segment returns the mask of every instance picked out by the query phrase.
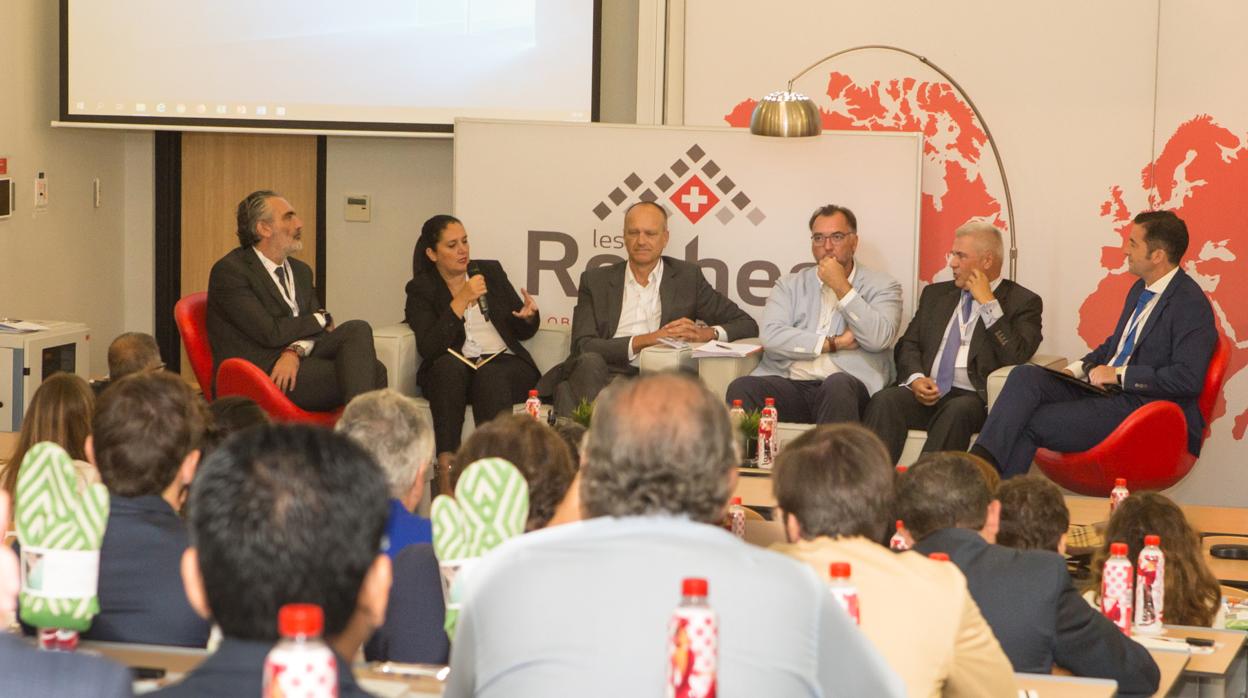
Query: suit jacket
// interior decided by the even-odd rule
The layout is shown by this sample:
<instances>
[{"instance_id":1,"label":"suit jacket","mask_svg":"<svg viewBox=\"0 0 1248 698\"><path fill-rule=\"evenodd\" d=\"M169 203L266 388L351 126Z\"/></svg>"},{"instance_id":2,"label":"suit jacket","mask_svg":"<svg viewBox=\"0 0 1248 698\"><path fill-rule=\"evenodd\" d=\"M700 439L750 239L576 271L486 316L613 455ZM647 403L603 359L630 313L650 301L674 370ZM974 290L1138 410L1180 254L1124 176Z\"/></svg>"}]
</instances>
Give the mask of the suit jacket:
<instances>
[{"instance_id":1,"label":"suit jacket","mask_svg":"<svg viewBox=\"0 0 1248 698\"><path fill-rule=\"evenodd\" d=\"M977 320L972 331L966 370L973 386L982 399L987 400L986 383L988 375L1001 366L1026 363L1035 352L1042 339L1042 299L1026 288L1007 279L1002 279L995 293L1003 314L989 329L985 327L982 319ZM951 281L929 284L922 292L915 315L895 349L898 380L904 381L915 372L934 377L934 364L937 354L945 343L948 324L961 298L961 290Z\"/></svg>"},{"instance_id":2,"label":"suit jacket","mask_svg":"<svg viewBox=\"0 0 1248 698\"><path fill-rule=\"evenodd\" d=\"M1188 452L1199 456L1205 425L1198 406L1198 398L1203 388L1205 377L1218 337L1211 306L1203 290L1180 268L1158 299L1145 324L1138 332L1133 351L1122 382L1124 392L1139 395L1149 400L1166 399L1175 402L1185 413L1188 433ZM1084 369L1112 362L1125 327L1145 286L1142 278L1131 287L1113 334L1083 358Z\"/></svg>"},{"instance_id":3,"label":"suit jacket","mask_svg":"<svg viewBox=\"0 0 1248 698\"><path fill-rule=\"evenodd\" d=\"M181 558L188 545L187 525L160 496L123 497L110 494L110 512L101 547L98 595L101 610L82 637L91 640L197 647L206 647L211 625L192 609L186 597L181 576Z\"/></svg>"},{"instance_id":4,"label":"suit jacket","mask_svg":"<svg viewBox=\"0 0 1248 698\"><path fill-rule=\"evenodd\" d=\"M63 698L129 698L132 694L130 673L125 667L102 658L76 653L42 651L28 644L16 636L0 632L0 696L55 696Z\"/></svg>"},{"instance_id":5,"label":"suit jacket","mask_svg":"<svg viewBox=\"0 0 1248 698\"><path fill-rule=\"evenodd\" d=\"M894 378L894 368L891 348L899 330L902 307L902 292L900 284L886 274L870 270L857 263L853 287L857 295L842 312L846 327L854 332L859 349L835 352L834 361L839 368L862 381L873 395ZM817 276L818 268L813 266L780 278L766 301L762 322L763 357L753 374L788 376L791 364L796 360L808 360L818 357L813 348L822 340L817 333L822 300L822 283Z\"/></svg>"},{"instance_id":6,"label":"suit jacket","mask_svg":"<svg viewBox=\"0 0 1248 698\"><path fill-rule=\"evenodd\" d=\"M429 367L450 348L459 351L466 337L463 318L458 317L450 307L452 296L447 284L434 269L415 275L406 286L405 322L411 327L416 337L417 349L422 360L417 375L418 383L423 384ZM487 286L487 301L490 321L510 351L536 369L536 365L528 351L520 342L533 336L536 332L540 321L537 315L526 321L511 314L524 306L500 263L492 260L476 260Z\"/></svg>"},{"instance_id":7,"label":"suit jacket","mask_svg":"<svg viewBox=\"0 0 1248 698\"><path fill-rule=\"evenodd\" d=\"M301 339L316 339L323 329L313 313L320 305L313 284L312 270L308 265L294 258L289 258L294 280L296 303L300 313L295 317L278 287L251 247L238 247L216 262L210 272L206 324L214 362L213 371L214 379L220 363L228 358L242 358L269 372L284 348Z\"/></svg>"},{"instance_id":8,"label":"suit jacket","mask_svg":"<svg viewBox=\"0 0 1248 698\"><path fill-rule=\"evenodd\" d=\"M262 696L263 670L265 659L274 643L226 637L216 651L208 656L179 682L147 695L165 698L215 698L225 696ZM342 698L366 698L371 695L365 692L355 681L349 661L337 656L338 682L338 695Z\"/></svg>"},{"instance_id":9,"label":"suit jacket","mask_svg":"<svg viewBox=\"0 0 1248 698\"><path fill-rule=\"evenodd\" d=\"M1120 696L1152 695L1160 682L1160 672L1146 648L1126 637L1113 623L1091 608L1074 589L1063 558L1055 552L1014 549L987 543L976 531L951 527L931 533L914 547L921 553L945 552L964 574L971 594L1017 672L1049 674L1054 663L1080 676L1116 679Z\"/></svg>"},{"instance_id":10,"label":"suit jacket","mask_svg":"<svg viewBox=\"0 0 1248 698\"><path fill-rule=\"evenodd\" d=\"M861 629L903 680L909 696L956 696L1009 696L1015 691L1014 669L969 593L966 580L956 566L929 560L916 552L897 553L863 537L818 538L790 544L773 544L772 549L800 560L811 566L821 578L827 579L830 562L850 562L861 611Z\"/></svg>"},{"instance_id":11,"label":"suit jacket","mask_svg":"<svg viewBox=\"0 0 1248 698\"><path fill-rule=\"evenodd\" d=\"M613 337L618 328L622 309L627 260L585 271L580 278L577 303L573 315L571 345L572 357L584 352L594 352L602 355L608 364L617 367L627 367L630 337ZM710 285L697 265L663 255L664 269L659 291L661 311L660 326L682 317L724 328L729 341L758 335L758 325L748 314Z\"/></svg>"},{"instance_id":12,"label":"suit jacket","mask_svg":"<svg viewBox=\"0 0 1248 698\"><path fill-rule=\"evenodd\" d=\"M445 611L438 561L431 544L412 544L400 551L393 561L393 578L384 623L374 634L365 647L365 656L368 661L393 661L411 663L446 664L449 656L449 640L444 629Z\"/></svg>"}]
</instances>

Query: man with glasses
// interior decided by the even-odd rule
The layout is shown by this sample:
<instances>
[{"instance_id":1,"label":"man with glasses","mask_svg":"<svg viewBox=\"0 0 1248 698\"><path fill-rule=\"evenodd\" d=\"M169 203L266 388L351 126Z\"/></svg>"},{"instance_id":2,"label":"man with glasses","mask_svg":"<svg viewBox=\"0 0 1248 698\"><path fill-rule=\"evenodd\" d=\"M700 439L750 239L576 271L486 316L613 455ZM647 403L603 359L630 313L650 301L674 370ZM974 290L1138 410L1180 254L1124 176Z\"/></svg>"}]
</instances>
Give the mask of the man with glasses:
<instances>
[{"instance_id":1,"label":"man with glasses","mask_svg":"<svg viewBox=\"0 0 1248 698\"><path fill-rule=\"evenodd\" d=\"M765 304L761 333L765 354L752 375L735 379L728 388L727 400L741 399L746 410L763 407L765 397L773 397L781 421L804 423L858 422L870 397L893 378L891 348L898 331L902 306L902 286L888 275L862 267L853 259L858 240L856 216L846 207L825 204L812 214L809 224L811 247L816 265L780 278Z\"/></svg>"},{"instance_id":2,"label":"man with glasses","mask_svg":"<svg viewBox=\"0 0 1248 698\"><path fill-rule=\"evenodd\" d=\"M983 426L987 413L987 376L1001 366L1028 362L1042 340L1042 300L1037 294L1001 276L1004 257L1002 233L988 222L971 222L957 229L949 261L954 280L928 285L922 292L915 316L899 341L896 356L899 385L890 386L872 397L863 420L885 443L895 464L901 457L908 429L925 429L928 435L921 451L967 450L972 436Z\"/></svg>"}]
</instances>

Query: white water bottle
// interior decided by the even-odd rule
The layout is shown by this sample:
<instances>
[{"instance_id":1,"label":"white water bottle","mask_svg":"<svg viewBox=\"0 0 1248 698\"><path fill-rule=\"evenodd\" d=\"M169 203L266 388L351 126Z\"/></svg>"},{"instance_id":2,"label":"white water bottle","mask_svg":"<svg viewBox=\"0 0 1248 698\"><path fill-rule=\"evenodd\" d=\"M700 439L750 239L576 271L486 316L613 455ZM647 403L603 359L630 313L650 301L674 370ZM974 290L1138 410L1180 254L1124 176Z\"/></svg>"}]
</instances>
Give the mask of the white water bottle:
<instances>
[{"instance_id":1,"label":"white water bottle","mask_svg":"<svg viewBox=\"0 0 1248 698\"><path fill-rule=\"evenodd\" d=\"M1111 491L1109 498L1110 508L1110 513L1113 514L1119 504L1128 497L1130 493L1126 486L1126 482L1125 478L1116 478L1115 482L1115 486Z\"/></svg>"},{"instance_id":2,"label":"white water bottle","mask_svg":"<svg viewBox=\"0 0 1248 698\"><path fill-rule=\"evenodd\" d=\"M1165 556L1160 547L1160 537L1156 535L1146 535L1144 539L1145 546L1140 552L1136 569L1135 608L1134 622L1136 632L1144 634L1155 634L1161 632L1164 621Z\"/></svg>"},{"instance_id":3,"label":"white water bottle","mask_svg":"<svg viewBox=\"0 0 1248 698\"><path fill-rule=\"evenodd\" d=\"M889 546L891 550L899 552L909 550L910 545L906 536L904 524L902 520L897 520L895 525L896 531L890 539Z\"/></svg>"},{"instance_id":4,"label":"white water bottle","mask_svg":"<svg viewBox=\"0 0 1248 698\"><path fill-rule=\"evenodd\" d=\"M338 694L336 656L321 638L323 627L323 612L319 606L311 604L286 604L278 612L278 626L282 639L269 651L264 664L262 697L267 698L335 698Z\"/></svg>"},{"instance_id":5,"label":"white water bottle","mask_svg":"<svg viewBox=\"0 0 1248 698\"><path fill-rule=\"evenodd\" d=\"M717 616L707 603L708 581L702 578L687 578L682 581L682 600L673 613L669 622L666 694L669 698L715 698L717 691L717 665L718 645Z\"/></svg>"},{"instance_id":6,"label":"white water bottle","mask_svg":"<svg viewBox=\"0 0 1248 698\"><path fill-rule=\"evenodd\" d=\"M855 623L860 625L860 612L858 592L851 580L851 564L846 562L832 562L829 568L830 581L829 590L831 594Z\"/></svg>"},{"instance_id":7,"label":"white water bottle","mask_svg":"<svg viewBox=\"0 0 1248 698\"><path fill-rule=\"evenodd\" d=\"M775 449L776 428L778 423L778 413L775 407L774 398L767 397L760 415L757 442L757 467L769 470L773 464Z\"/></svg>"},{"instance_id":8,"label":"white water bottle","mask_svg":"<svg viewBox=\"0 0 1248 698\"><path fill-rule=\"evenodd\" d=\"M541 420L541 410L542 404L537 390L530 390L525 405L525 412L535 420Z\"/></svg>"},{"instance_id":9,"label":"white water bottle","mask_svg":"<svg viewBox=\"0 0 1248 698\"><path fill-rule=\"evenodd\" d=\"M1104 564L1100 594L1101 612L1127 635L1131 635L1133 596L1132 581L1132 563L1127 559L1128 549L1127 543L1115 542L1110 546L1111 556Z\"/></svg>"},{"instance_id":10,"label":"white water bottle","mask_svg":"<svg viewBox=\"0 0 1248 698\"><path fill-rule=\"evenodd\" d=\"M734 438L738 445L742 447L742 458L749 457L744 451L744 445L745 435L741 433L741 425L745 418L742 400L734 399L729 410L729 416Z\"/></svg>"},{"instance_id":11,"label":"white water bottle","mask_svg":"<svg viewBox=\"0 0 1248 698\"><path fill-rule=\"evenodd\" d=\"M732 497L729 510L730 529L734 536L744 540L745 536L745 520L746 516L741 497Z\"/></svg>"}]
</instances>

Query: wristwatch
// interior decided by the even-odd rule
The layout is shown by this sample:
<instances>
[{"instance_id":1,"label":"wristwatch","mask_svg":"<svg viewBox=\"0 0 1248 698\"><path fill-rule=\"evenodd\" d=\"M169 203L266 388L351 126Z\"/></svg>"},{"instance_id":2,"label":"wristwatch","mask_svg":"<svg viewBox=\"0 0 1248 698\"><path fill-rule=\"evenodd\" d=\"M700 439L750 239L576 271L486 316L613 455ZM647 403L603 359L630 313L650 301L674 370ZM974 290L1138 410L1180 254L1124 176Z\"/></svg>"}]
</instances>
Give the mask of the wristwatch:
<instances>
[{"instance_id":1,"label":"wristwatch","mask_svg":"<svg viewBox=\"0 0 1248 698\"><path fill-rule=\"evenodd\" d=\"M292 344L283 349L283 353L288 352L294 353L299 359L305 358L306 354L302 346L298 344Z\"/></svg>"}]
</instances>

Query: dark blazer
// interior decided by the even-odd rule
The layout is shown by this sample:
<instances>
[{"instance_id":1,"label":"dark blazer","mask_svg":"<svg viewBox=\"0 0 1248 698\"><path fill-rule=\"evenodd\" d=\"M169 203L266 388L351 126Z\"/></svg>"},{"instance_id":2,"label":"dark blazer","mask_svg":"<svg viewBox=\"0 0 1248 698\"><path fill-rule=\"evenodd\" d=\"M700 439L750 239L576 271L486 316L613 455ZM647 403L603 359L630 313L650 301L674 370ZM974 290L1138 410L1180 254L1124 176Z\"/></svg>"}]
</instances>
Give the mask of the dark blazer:
<instances>
[{"instance_id":1,"label":"dark blazer","mask_svg":"<svg viewBox=\"0 0 1248 698\"><path fill-rule=\"evenodd\" d=\"M1203 388L1205 377L1218 337L1211 306L1203 290L1180 268L1157 301L1143 328L1139 329L1131 358L1122 382L1124 392L1139 395L1149 399L1165 399L1173 401L1183 410L1187 424L1189 453L1199 455L1205 425L1198 406L1198 398ZM1097 365L1106 365L1113 359L1125 327L1145 286L1142 278L1131 287L1113 334L1083 358L1085 370Z\"/></svg>"},{"instance_id":2,"label":"dark blazer","mask_svg":"<svg viewBox=\"0 0 1248 698\"><path fill-rule=\"evenodd\" d=\"M1049 674L1055 663L1079 676L1116 679L1120 696L1152 695L1160 682L1159 668L1144 647L1126 637L1113 623L1094 610L1074 589L1063 558L1055 552L1016 549L988 544L976 531L954 528L935 531L914 546L922 553L945 552L964 574L971 594L1017 672Z\"/></svg>"},{"instance_id":3,"label":"dark blazer","mask_svg":"<svg viewBox=\"0 0 1248 698\"><path fill-rule=\"evenodd\" d=\"M409 663L446 664L449 656L449 641L444 628L445 610L438 564L431 544L413 544L404 548L393 560L393 578L384 625L378 629L365 647L365 658L370 661L393 661Z\"/></svg>"},{"instance_id":4,"label":"dark blazer","mask_svg":"<svg viewBox=\"0 0 1248 698\"><path fill-rule=\"evenodd\" d=\"M301 339L315 339L324 331L313 313L321 307L314 288L312 270L308 265L294 258L289 259L294 278L295 298L300 314L295 317L273 278L268 274L252 247L238 247L213 265L209 278L206 325L214 361L213 371L214 379L220 363L228 358L242 358L269 372L284 348Z\"/></svg>"},{"instance_id":5,"label":"dark blazer","mask_svg":"<svg viewBox=\"0 0 1248 698\"><path fill-rule=\"evenodd\" d=\"M19 636L0 633L0 696L56 696L62 698L126 698L132 696L130 672L124 667L105 659L80 653L41 651L23 641Z\"/></svg>"},{"instance_id":6,"label":"dark blazer","mask_svg":"<svg viewBox=\"0 0 1248 698\"><path fill-rule=\"evenodd\" d=\"M262 696L263 670L265 659L273 643L244 640L226 637L215 653L211 654L179 682L147 695L168 698L214 698L228 696ZM367 693L355 682L350 663L341 657L337 657L338 681L338 695L344 698L368 697L372 694Z\"/></svg>"},{"instance_id":7,"label":"dark blazer","mask_svg":"<svg viewBox=\"0 0 1248 698\"><path fill-rule=\"evenodd\" d=\"M464 320L456 315L450 307L452 296L447 285L436 270L428 270L414 276L406 286L405 322L414 332L421 361L417 376L418 383L423 385L425 376L433 361L447 353L448 348L459 350L465 340ZM524 305L499 262L492 260L475 260L487 285L486 297L489 311L489 319L510 351L536 369L536 365L528 351L520 342L536 334L540 319L536 314L527 321L511 315Z\"/></svg>"},{"instance_id":8,"label":"dark blazer","mask_svg":"<svg viewBox=\"0 0 1248 698\"><path fill-rule=\"evenodd\" d=\"M980 319L975 323L969 348L967 371L971 382L982 399L987 400L986 383L988 375L1002 366L1028 362L1042 341L1042 299L1023 286L1003 278L994 293L1004 314L989 330ZM951 281L929 284L922 292L915 315L895 348L898 381L904 381L917 372L932 377L935 358L945 341L948 324L960 300L961 290Z\"/></svg>"},{"instance_id":9,"label":"dark blazer","mask_svg":"<svg viewBox=\"0 0 1248 698\"><path fill-rule=\"evenodd\" d=\"M586 271L581 275L572 325L571 354L575 356L583 352L594 352L602 355L609 365L624 366L629 364L628 351L630 337L613 338L618 327L622 308L627 260ZM710 285L697 265L663 255L664 272L660 285L661 325L683 317L713 326L718 325L724 328L729 341L758 335L758 326L755 320Z\"/></svg>"},{"instance_id":10,"label":"dark blazer","mask_svg":"<svg viewBox=\"0 0 1248 698\"><path fill-rule=\"evenodd\" d=\"M82 638L92 640L198 647L206 647L211 625L192 609L186 597L180 572L181 558L188 545L188 534L185 524L168 503L158 496L124 497L110 494L110 511L101 547L98 594L100 611Z\"/></svg>"}]
</instances>

